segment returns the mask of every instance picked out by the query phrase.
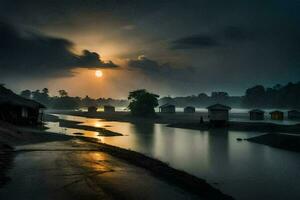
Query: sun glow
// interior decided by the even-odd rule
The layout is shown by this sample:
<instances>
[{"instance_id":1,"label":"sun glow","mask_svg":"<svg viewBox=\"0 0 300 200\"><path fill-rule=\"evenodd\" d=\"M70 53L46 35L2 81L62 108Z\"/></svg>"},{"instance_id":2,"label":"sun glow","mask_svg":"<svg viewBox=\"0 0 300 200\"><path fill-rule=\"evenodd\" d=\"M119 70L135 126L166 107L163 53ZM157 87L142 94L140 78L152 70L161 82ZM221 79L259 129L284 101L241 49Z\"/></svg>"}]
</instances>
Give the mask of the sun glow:
<instances>
[{"instance_id":1,"label":"sun glow","mask_svg":"<svg viewBox=\"0 0 300 200\"><path fill-rule=\"evenodd\" d=\"M100 70L96 70L95 72L95 76L98 78L102 77L103 75L102 71Z\"/></svg>"}]
</instances>

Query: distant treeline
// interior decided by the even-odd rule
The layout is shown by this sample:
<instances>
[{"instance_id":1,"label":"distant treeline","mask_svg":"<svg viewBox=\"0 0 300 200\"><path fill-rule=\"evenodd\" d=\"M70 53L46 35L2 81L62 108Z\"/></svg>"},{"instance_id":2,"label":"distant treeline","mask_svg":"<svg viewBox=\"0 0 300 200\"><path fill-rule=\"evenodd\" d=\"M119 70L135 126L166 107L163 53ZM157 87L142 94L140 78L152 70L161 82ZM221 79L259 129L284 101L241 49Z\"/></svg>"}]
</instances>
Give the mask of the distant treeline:
<instances>
[{"instance_id":1,"label":"distant treeline","mask_svg":"<svg viewBox=\"0 0 300 200\"><path fill-rule=\"evenodd\" d=\"M21 96L30 99L32 99L45 105L47 108L52 109L77 109L85 107L93 106L97 106L100 107L104 105L111 105L123 107L128 105L128 101L126 100L121 100L109 98L102 98L94 99L87 96L83 98L79 97L72 97L68 95L67 91L63 90L59 90L58 92L58 96L50 96L49 93L49 89L45 88L41 90L29 91L31 90L25 90L20 93Z\"/></svg>"},{"instance_id":2,"label":"distant treeline","mask_svg":"<svg viewBox=\"0 0 300 200\"><path fill-rule=\"evenodd\" d=\"M220 103L237 108L285 108L290 109L295 108L300 108L300 82L297 83L288 83L287 85L283 85L278 84L273 87L266 87L259 85L253 87L246 90L244 96L231 96L226 92L212 92L210 96L205 93L183 97L163 97L158 100L160 105L167 103L173 104L178 107L192 106L199 107L205 107L216 103ZM72 97L64 90L58 90L58 96L49 96L49 90L45 87L44 89L35 91L25 90L21 92L21 96L35 100L43 104L52 109L76 109L84 107L93 106L113 105L119 107L127 107L129 103L128 100L123 99L121 100L109 98L102 98L94 99L87 96L83 98L79 97Z\"/></svg>"},{"instance_id":3,"label":"distant treeline","mask_svg":"<svg viewBox=\"0 0 300 200\"><path fill-rule=\"evenodd\" d=\"M178 107L192 106L199 107L206 107L213 104L218 103L220 103L228 105L234 107L241 107L242 97L236 96L229 96L227 92L212 92L210 97L205 93L201 93L198 95L194 95L183 97L173 97L175 98L169 97L164 97L159 100L160 105L168 103L172 104Z\"/></svg>"},{"instance_id":4,"label":"distant treeline","mask_svg":"<svg viewBox=\"0 0 300 200\"><path fill-rule=\"evenodd\" d=\"M205 107L216 103L220 103L228 105L232 107L239 108L288 108L286 109L300 108L300 82L296 83L291 83L291 82L286 85L282 85L278 84L273 87L266 87L259 85L253 87L246 90L244 96L231 96L226 92L212 92L210 96L205 93L200 93L199 95L195 95L184 97L173 97L175 98L168 97L164 97L159 100L159 105L167 103L173 104L179 107L191 106L200 107Z\"/></svg>"}]
</instances>

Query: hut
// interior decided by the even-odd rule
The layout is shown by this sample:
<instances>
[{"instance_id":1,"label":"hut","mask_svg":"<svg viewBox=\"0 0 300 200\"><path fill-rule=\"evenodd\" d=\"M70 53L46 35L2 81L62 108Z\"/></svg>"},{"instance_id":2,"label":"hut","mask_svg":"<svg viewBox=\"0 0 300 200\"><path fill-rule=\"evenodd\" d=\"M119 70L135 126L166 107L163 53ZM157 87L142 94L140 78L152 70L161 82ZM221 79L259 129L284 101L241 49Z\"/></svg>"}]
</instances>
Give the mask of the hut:
<instances>
[{"instance_id":1,"label":"hut","mask_svg":"<svg viewBox=\"0 0 300 200\"><path fill-rule=\"evenodd\" d=\"M88 109L88 113L96 113L97 111L97 107L95 106L89 106Z\"/></svg>"},{"instance_id":2,"label":"hut","mask_svg":"<svg viewBox=\"0 0 300 200\"><path fill-rule=\"evenodd\" d=\"M105 105L104 108L104 112L107 113L111 113L115 112L115 107L110 105Z\"/></svg>"},{"instance_id":3,"label":"hut","mask_svg":"<svg viewBox=\"0 0 300 200\"><path fill-rule=\"evenodd\" d=\"M284 113L281 111L276 110L271 112L270 113L272 121L273 120L283 120L284 118Z\"/></svg>"},{"instance_id":4,"label":"hut","mask_svg":"<svg viewBox=\"0 0 300 200\"><path fill-rule=\"evenodd\" d=\"M163 104L165 105L161 105L159 108L159 112L164 113L175 113L175 105L169 104Z\"/></svg>"},{"instance_id":5,"label":"hut","mask_svg":"<svg viewBox=\"0 0 300 200\"><path fill-rule=\"evenodd\" d=\"M231 110L231 107L225 105L219 104L215 104L207 107L208 111L208 117L211 124L216 125L226 125L229 119L229 110Z\"/></svg>"},{"instance_id":6,"label":"hut","mask_svg":"<svg viewBox=\"0 0 300 200\"><path fill-rule=\"evenodd\" d=\"M300 111L296 110L292 110L288 111L288 119L300 119Z\"/></svg>"},{"instance_id":7,"label":"hut","mask_svg":"<svg viewBox=\"0 0 300 200\"><path fill-rule=\"evenodd\" d=\"M188 106L184 108L184 113L195 113L195 107L191 106Z\"/></svg>"},{"instance_id":8,"label":"hut","mask_svg":"<svg viewBox=\"0 0 300 200\"><path fill-rule=\"evenodd\" d=\"M4 87L5 86L0 86L0 120L19 125L34 125L38 124L42 122L43 115L43 111L45 108L45 106L33 100L24 98L14 93L10 90Z\"/></svg>"},{"instance_id":9,"label":"hut","mask_svg":"<svg viewBox=\"0 0 300 200\"><path fill-rule=\"evenodd\" d=\"M256 109L251 110L249 112L250 120L264 120L264 113L266 113L262 110Z\"/></svg>"}]
</instances>

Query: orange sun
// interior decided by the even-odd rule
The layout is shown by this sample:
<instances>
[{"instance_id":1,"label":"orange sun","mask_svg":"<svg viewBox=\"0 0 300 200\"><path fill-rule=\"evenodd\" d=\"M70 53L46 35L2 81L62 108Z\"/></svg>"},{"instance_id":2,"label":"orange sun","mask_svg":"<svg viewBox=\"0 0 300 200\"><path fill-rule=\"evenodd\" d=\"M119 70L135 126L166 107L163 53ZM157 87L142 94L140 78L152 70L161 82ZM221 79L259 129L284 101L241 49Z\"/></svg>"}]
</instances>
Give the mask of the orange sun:
<instances>
[{"instance_id":1,"label":"orange sun","mask_svg":"<svg viewBox=\"0 0 300 200\"><path fill-rule=\"evenodd\" d=\"M96 70L95 72L95 76L98 78L102 77L103 75L102 71L100 70Z\"/></svg>"}]
</instances>

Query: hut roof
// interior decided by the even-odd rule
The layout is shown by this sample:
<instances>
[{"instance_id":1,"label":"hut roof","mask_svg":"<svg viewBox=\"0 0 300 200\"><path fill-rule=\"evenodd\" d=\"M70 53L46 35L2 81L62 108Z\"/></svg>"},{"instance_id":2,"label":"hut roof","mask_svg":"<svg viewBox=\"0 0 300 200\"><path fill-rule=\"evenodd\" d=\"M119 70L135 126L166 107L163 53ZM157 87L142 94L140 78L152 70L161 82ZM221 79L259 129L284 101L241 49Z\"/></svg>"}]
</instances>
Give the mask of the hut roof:
<instances>
[{"instance_id":1,"label":"hut roof","mask_svg":"<svg viewBox=\"0 0 300 200\"><path fill-rule=\"evenodd\" d=\"M186 106L185 109L194 109L196 107L190 106Z\"/></svg>"},{"instance_id":2,"label":"hut roof","mask_svg":"<svg viewBox=\"0 0 300 200\"><path fill-rule=\"evenodd\" d=\"M213 109L218 110L229 110L232 108L230 107L225 105L219 104L213 104L215 105L208 106L207 109L209 110Z\"/></svg>"},{"instance_id":3,"label":"hut roof","mask_svg":"<svg viewBox=\"0 0 300 200\"><path fill-rule=\"evenodd\" d=\"M251 113L266 113L262 110L258 109L254 109L252 110L248 111Z\"/></svg>"},{"instance_id":4,"label":"hut roof","mask_svg":"<svg viewBox=\"0 0 300 200\"><path fill-rule=\"evenodd\" d=\"M176 106L168 103L160 106L158 107L162 108L170 107L174 107Z\"/></svg>"},{"instance_id":5,"label":"hut roof","mask_svg":"<svg viewBox=\"0 0 300 200\"><path fill-rule=\"evenodd\" d=\"M14 105L23 106L31 108L45 108L45 106L33 100L27 99L20 96L16 94L10 90L4 87L5 86L0 86L0 104L5 104L5 103Z\"/></svg>"},{"instance_id":6,"label":"hut roof","mask_svg":"<svg viewBox=\"0 0 300 200\"><path fill-rule=\"evenodd\" d=\"M280 113L284 113L282 111L276 110L271 112L269 113L271 114Z\"/></svg>"}]
</instances>

